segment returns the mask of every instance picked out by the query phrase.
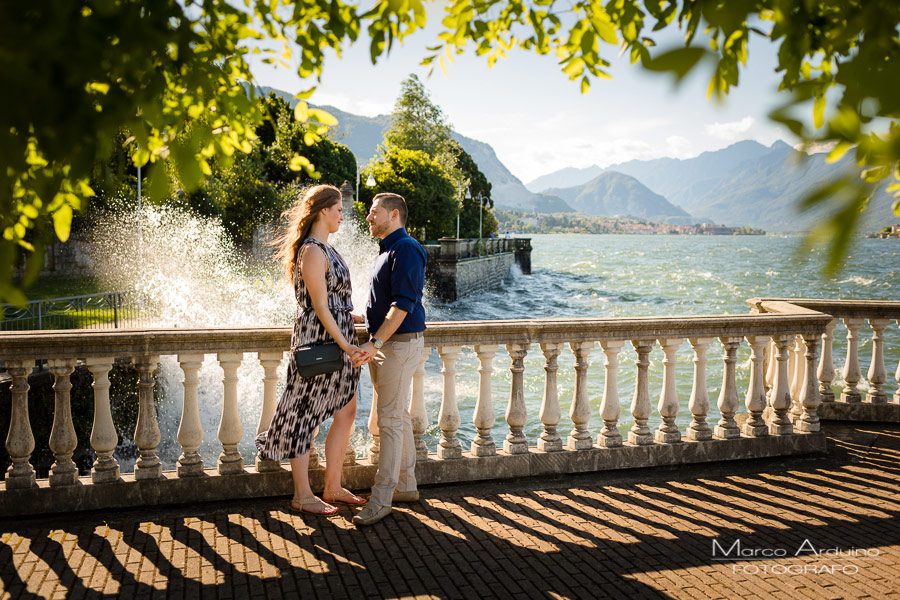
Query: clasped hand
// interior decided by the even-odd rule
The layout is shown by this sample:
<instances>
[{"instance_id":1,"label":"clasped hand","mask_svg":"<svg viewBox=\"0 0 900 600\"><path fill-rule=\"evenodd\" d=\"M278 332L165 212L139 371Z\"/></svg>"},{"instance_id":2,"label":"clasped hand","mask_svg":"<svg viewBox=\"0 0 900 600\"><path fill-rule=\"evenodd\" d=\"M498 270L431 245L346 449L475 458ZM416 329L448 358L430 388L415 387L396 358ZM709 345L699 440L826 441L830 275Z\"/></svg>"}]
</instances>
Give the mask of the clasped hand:
<instances>
[{"instance_id":1,"label":"clasped hand","mask_svg":"<svg viewBox=\"0 0 900 600\"><path fill-rule=\"evenodd\" d=\"M374 359L374 355L370 354L360 347L351 344L345 351L350 358L352 365L357 368L369 363Z\"/></svg>"}]
</instances>

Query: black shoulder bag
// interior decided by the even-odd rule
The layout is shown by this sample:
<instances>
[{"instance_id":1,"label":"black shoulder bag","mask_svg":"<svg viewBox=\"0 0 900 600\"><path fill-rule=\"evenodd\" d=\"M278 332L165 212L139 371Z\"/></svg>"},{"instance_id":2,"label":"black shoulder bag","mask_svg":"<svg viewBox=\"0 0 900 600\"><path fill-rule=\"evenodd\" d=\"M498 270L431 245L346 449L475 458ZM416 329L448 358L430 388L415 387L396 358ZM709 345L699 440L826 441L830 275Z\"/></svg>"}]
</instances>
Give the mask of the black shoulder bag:
<instances>
[{"instance_id":1,"label":"black shoulder bag","mask_svg":"<svg viewBox=\"0 0 900 600\"><path fill-rule=\"evenodd\" d=\"M293 349L292 354L298 374L303 377L308 378L341 370L343 363L342 357L343 352L335 341L305 344ZM329 280L326 272L326 285Z\"/></svg>"}]
</instances>

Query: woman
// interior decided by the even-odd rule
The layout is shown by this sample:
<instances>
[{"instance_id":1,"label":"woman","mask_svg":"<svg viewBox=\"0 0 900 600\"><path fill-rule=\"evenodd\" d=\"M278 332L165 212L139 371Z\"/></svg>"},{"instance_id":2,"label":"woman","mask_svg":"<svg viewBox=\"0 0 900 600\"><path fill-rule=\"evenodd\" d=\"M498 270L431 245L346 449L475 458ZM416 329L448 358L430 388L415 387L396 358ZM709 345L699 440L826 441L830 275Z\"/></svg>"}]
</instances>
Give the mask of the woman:
<instances>
[{"instance_id":1,"label":"woman","mask_svg":"<svg viewBox=\"0 0 900 600\"><path fill-rule=\"evenodd\" d=\"M335 341L344 352L342 368L337 371L308 378L298 375L292 358L288 366L286 386L268 430L257 437L256 443L261 456L277 460L289 458L294 482L294 494L291 504L292 510L319 515L333 515L338 509L330 504L339 502L352 505L363 505L366 501L340 486L343 460L356 412L356 392L360 370L351 363L365 364L367 356L355 345L354 322L362 318L352 314L350 272L342 257L327 242L328 236L338 230L342 220L342 198L339 189L329 185L318 185L308 189L287 213L288 230L274 242L278 249L277 253L295 290L298 308L292 335L292 347L313 343ZM332 414L334 418L325 443L326 469L324 491L320 500L311 490L308 475L309 452L316 428Z\"/></svg>"}]
</instances>

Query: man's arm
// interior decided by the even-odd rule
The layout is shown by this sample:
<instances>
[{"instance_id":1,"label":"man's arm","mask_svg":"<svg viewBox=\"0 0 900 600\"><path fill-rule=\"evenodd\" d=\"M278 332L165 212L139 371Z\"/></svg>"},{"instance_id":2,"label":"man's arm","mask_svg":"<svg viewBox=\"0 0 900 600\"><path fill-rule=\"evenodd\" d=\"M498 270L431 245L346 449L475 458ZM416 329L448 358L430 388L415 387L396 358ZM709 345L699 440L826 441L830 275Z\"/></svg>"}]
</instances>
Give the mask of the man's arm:
<instances>
[{"instance_id":1,"label":"man's arm","mask_svg":"<svg viewBox=\"0 0 900 600\"><path fill-rule=\"evenodd\" d=\"M408 313L394 305L390 307L384 321L373 336L377 339L383 342L387 342L400 326ZM370 361L375 355L377 351L370 340L361 346L361 350L366 353L365 357L354 363L355 366L361 365Z\"/></svg>"}]
</instances>

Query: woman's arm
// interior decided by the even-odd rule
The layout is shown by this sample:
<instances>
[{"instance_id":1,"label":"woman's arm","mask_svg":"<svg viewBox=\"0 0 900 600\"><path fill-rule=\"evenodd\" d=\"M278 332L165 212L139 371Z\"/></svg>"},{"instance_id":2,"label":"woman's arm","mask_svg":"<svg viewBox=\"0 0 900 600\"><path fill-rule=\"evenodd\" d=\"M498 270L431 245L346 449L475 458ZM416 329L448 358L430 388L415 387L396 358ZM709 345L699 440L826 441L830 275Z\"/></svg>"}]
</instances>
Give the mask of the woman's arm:
<instances>
[{"instance_id":1,"label":"woman's arm","mask_svg":"<svg viewBox=\"0 0 900 600\"><path fill-rule=\"evenodd\" d=\"M352 358L360 352L359 348L348 341L343 335L328 306L328 299L326 279L328 260L323 250L313 244L302 247L300 261L300 272L310 296L311 302L318 318L328 333L338 344L340 348ZM306 251L310 246L314 246L314 250Z\"/></svg>"}]
</instances>

